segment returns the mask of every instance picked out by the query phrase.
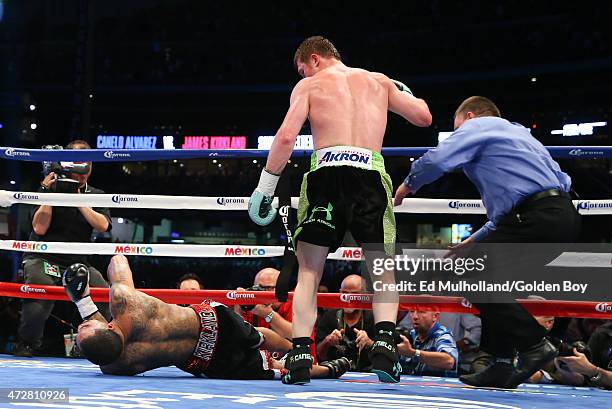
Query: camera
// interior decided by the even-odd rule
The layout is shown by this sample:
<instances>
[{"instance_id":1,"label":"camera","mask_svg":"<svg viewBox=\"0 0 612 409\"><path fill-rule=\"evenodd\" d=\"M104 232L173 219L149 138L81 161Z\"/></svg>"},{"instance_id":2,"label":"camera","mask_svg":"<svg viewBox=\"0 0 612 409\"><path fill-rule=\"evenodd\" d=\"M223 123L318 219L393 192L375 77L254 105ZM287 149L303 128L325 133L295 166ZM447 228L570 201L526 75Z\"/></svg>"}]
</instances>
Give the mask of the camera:
<instances>
[{"instance_id":1,"label":"camera","mask_svg":"<svg viewBox=\"0 0 612 409\"><path fill-rule=\"evenodd\" d=\"M264 291L265 289L261 287L261 286L257 284L245 289L247 291ZM255 305L241 305L240 308L244 311L250 311L254 309Z\"/></svg>"},{"instance_id":2,"label":"camera","mask_svg":"<svg viewBox=\"0 0 612 409\"><path fill-rule=\"evenodd\" d=\"M574 348L579 352L584 354L589 361L591 361L591 357L592 353L589 347L586 343L581 341L577 341L572 343L568 343L561 341L557 347L559 351L559 356L574 356L573 348Z\"/></svg>"},{"instance_id":3,"label":"camera","mask_svg":"<svg viewBox=\"0 0 612 409\"><path fill-rule=\"evenodd\" d=\"M45 161L42 164L43 170L42 174L46 177L52 172L56 174L56 179L51 191L55 193L78 193L79 182L69 177L69 173L80 174L86 174L90 172L90 167L88 163L61 162ZM46 145L42 147L42 149L51 150L59 150L64 149L58 145Z\"/></svg>"},{"instance_id":4,"label":"camera","mask_svg":"<svg viewBox=\"0 0 612 409\"><path fill-rule=\"evenodd\" d=\"M356 340L351 340L344 334L338 345L332 346L329 349L328 353L329 359L338 359L344 357L348 358L351 362L352 371L354 370L359 360L359 351L356 344Z\"/></svg>"},{"instance_id":5,"label":"camera","mask_svg":"<svg viewBox=\"0 0 612 409\"><path fill-rule=\"evenodd\" d=\"M406 338L410 339L410 330L406 328L402 327L396 327L394 334L394 342L396 345L402 343L403 341L400 336L401 335L405 336Z\"/></svg>"}]
</instances>

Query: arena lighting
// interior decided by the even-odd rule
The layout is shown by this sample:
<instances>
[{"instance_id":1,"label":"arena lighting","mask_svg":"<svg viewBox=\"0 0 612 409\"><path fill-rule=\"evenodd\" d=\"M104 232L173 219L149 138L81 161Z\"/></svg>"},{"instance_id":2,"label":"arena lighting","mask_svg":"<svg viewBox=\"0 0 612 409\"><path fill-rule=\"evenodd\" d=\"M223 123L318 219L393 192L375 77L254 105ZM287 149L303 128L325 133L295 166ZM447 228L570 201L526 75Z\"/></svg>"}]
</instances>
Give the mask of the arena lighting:
<instances>
[{"instance_id":1,"label":"arena lighting","mask_svg":"<svg viewBox=\"0 0 612 409\"><path fill-rule=\"evenodd\" d=\"M29 110L32 111L33 111L37 108L36 107L34 104L30 104L29 106Z\"/></svg>"},{"instance_id":2,"label":"arena lighting","mask_svg":"<svg viewBox=\"0 0 612 409\"><path fill-rule=\"evenodd\" d=\"M296 150L312 150L313 146L312 135L297 135L296 142L294 148ZM270 150L275 136L273 135L262 135L258 137L258 149L263 150Z\"/></svg>"},{"instance_id":3,"label":"arena lighting","mask_svg":"<svg viewBox=\"0 0 612 409\"><path fill-rule=\"evenodd\" d=\"M563 129L559 130L555 130L551 131L551 134L556 135L560 134L564 136L570 136L593 135L593 127L599 127L606 126L608 122L593 122L591 123L567 124L563 124Z\"/></svg>"},{"instance_id":4,"label":"arena lighting","mask_svg":"<svg viewBox=\"0 0 612 409\"><path fill-rule=\"evenodd\" d=\"M35 123L31 123L30 126L31 129L33 130L37 129L37 124Z\"/></svg>"}]
</instances>

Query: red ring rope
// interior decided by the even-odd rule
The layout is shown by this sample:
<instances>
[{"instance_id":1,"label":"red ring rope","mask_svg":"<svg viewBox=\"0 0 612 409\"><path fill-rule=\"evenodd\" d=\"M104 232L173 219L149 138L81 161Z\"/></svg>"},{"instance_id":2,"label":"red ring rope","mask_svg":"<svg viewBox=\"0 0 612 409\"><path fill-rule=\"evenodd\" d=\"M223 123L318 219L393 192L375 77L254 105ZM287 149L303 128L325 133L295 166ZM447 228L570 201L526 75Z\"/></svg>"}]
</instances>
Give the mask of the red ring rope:
<instances>
[{"instance_id":1,"label":"red ring rope","mask_svg":"<svg viewBox=\"0 0 612 409\"><path fill-rule=\"evenodd\" d=\"M239 292L231 290L202 290L190 291L171 289L137 289L170 304L196 304L208 299L228 305L234 305L238 304L247 305L272 303L277 301L273 292L269 291L255 292L251 291ZM546 316L612 319L612 301L606 302L591 301L525 300L517 300L533 315ZM442 312L470 313L477 314L478 310L461 297L434 296L417 295L411 296L400 296L400 310L429 309L436 309ZM63 287L0 282L0 296L20 298L33 298L69 301ZM317 298L319 307L328 308L348 308L371 309L372 294L362 294L320 293ZM108 301L109 288L91 288L91 295L94 301ZM294 295L290 292L289 299Z\"/></svg>"}]
</instances>

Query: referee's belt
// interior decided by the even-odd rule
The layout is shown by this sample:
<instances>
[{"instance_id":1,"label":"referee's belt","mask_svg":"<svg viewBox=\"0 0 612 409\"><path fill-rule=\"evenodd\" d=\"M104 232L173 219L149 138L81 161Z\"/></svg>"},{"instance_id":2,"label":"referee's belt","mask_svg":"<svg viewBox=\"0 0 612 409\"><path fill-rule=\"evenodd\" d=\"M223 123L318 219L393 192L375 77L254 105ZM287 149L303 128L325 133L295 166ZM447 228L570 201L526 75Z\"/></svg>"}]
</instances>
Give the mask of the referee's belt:
<instances>
[{"instance_id":1,"label":"referee's belt","mask_svg":"<svg viewBox=\"0 0 612 409\"><path fill-rule=\"evenodd\" d=\"M524 208L542 199L552 197L562 197L571 200L571 195L567 192L562 191L558 189L548 189L550 190L545 190L534 194L528 197L514 208L518 209Z\"/></svg>"}]
</instances>

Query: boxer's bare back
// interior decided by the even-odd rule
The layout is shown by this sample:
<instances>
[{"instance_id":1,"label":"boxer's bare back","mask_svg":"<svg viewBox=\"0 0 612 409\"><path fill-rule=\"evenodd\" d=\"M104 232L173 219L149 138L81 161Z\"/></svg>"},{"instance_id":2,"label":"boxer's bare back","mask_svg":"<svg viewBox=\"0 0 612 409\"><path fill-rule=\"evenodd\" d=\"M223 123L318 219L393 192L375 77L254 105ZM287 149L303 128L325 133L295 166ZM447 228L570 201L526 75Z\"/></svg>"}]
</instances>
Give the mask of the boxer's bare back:
<instances>
[{"instance_id":1,"label":"boxer's bare back","mask_svg":"<svg viewBox=\"0 0 612 409\"><path fill-rule=\"evenodd\" d=\"M425 102L407 93L399 91L395 85L386 75L346 66L340 61L331 58L324 60L326 67L314 73L309 63L297 62L298 71L303 78L295 87L291 95L290 108L275 138L276 150L274 144L266 168L273 173L280 173L291 153L296 136L308 118L316 150L337 145L360 147L379 152L382 147L387 121L387 111L395 112L417 126L428 126L431 122L431 116Z\"/></svg>"},{"instance_id":2,"label":"boxer's bare back","mask_svg":"<svg viewBox=\"0 0 612 409\"><path fill-rule=\"evenodd\" d=\"M105 373L121 375L131 375L164 366L178 365L187 361L191 356L198 339L200 330L199 318L192 309L164 303L160 300L134 289L131 270L126 258L122 256L116 256L111 259L107 272L109 280L112 284L110 295L111 312L114 319L107 325L115 326L123 338L124 348L120 358L108 365L101 366L101 370ZM86 335L87 330L95 330L100 324L94 320L83 321L79 328L79 334Z\"/></svg>"}]
</instances>

